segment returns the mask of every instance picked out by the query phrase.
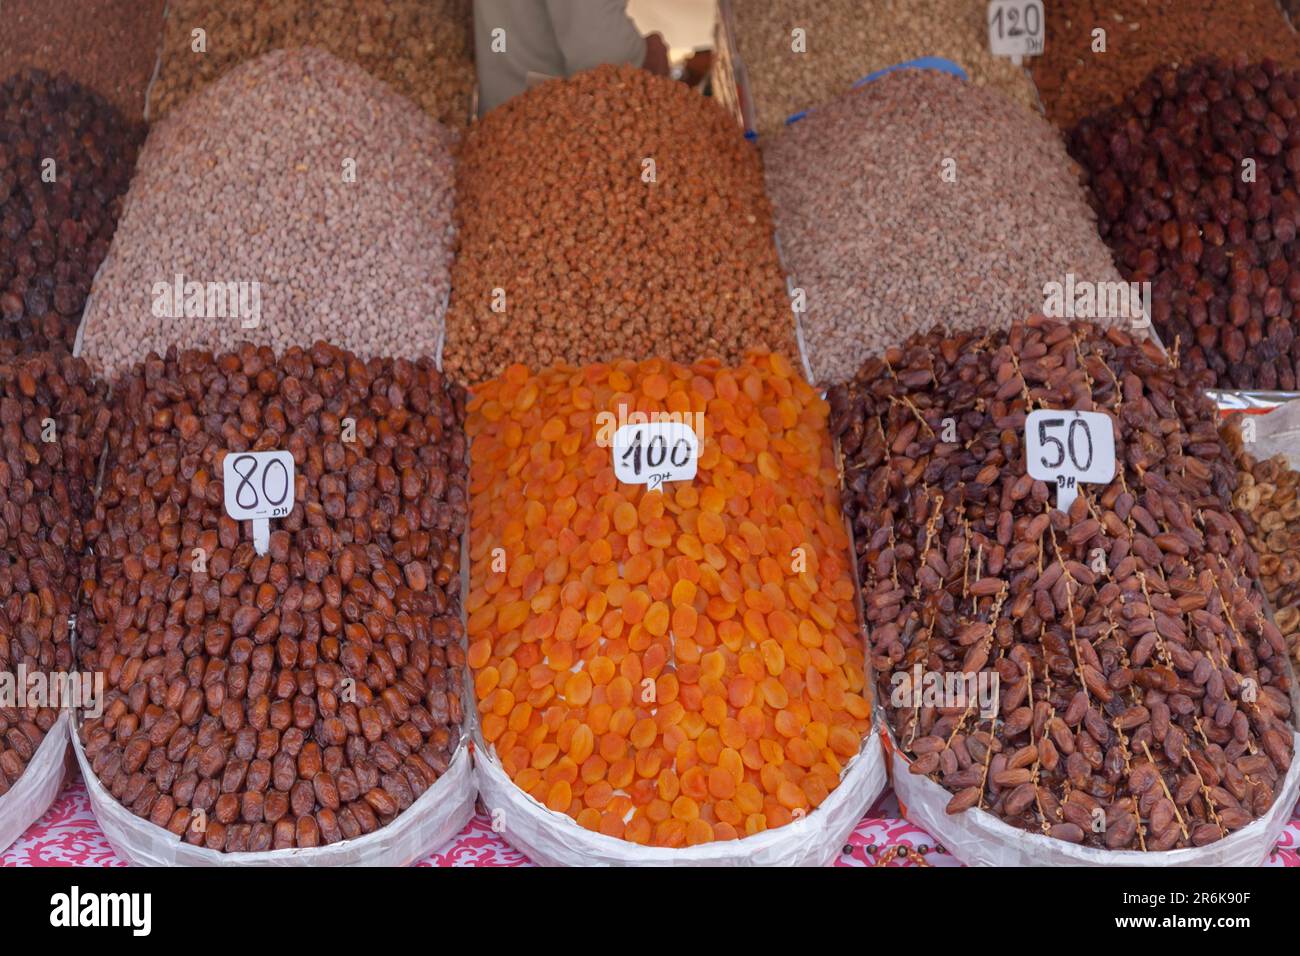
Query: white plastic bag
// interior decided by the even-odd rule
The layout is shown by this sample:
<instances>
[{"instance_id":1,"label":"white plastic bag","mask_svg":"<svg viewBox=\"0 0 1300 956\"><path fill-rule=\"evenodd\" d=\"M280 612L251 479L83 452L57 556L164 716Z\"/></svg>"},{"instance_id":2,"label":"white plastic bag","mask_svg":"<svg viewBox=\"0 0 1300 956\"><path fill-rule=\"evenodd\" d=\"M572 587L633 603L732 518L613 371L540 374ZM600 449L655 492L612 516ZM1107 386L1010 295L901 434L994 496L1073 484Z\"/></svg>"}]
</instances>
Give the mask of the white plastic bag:
<instances>
[{"instance_id":1,"label":"white plastic bag","mask_svg":"<svg viewBox=\"0 0 1300 956\"><path fill-rule=\"evenodd\" d=\"M647 847L585 829L568 816L548 809L512 782L491 750L476 736L476 770L480 793L495 830L508 842L539 864L549 866L822 866L837 857L850 833L884 788L886 780L884 757L878 733L873 730L858 754L847 764L839 785L816 810L790 824L736 840L716 841L686 848Z\"/></svg>"},{"instance_id":2,"label":"white plastic bag","mask_svg":"<svg viewBox=\"0 0 1300 956\"><path fill-rule=\"evenodd\" d=\"M387 826L358 838L315 848L299 848L260 852L226 853L187 844L168 831L130 812L109 793L96 777L74 732L73 746L84 777L94 815L117 854L135 866L408 866L449 841L464 828L474 810L475 790L471 756L463 739L448 769L424 794Z\"/></svg>"},{"instance_id":3,"label":"white plastic bag","mask_svg":"<svg viewBox=\"0 0 1300 956\"><path fill-rule=\"evenodd\" d=\"M1259 866L1273 849L1300 795L1300 760L1294 760L1268 815L1212 844L1202 847L1153 852L1089 848L1012 827L985 810L972 809L950 816L945 809L953 794L931 779L909 773L908 762L898 751L890 735L893 785L904 817L927 831L963 864L984 866L1110 866L1145 867L1198 866ZM1295 735L1296 748L1300 753L1300 735Z\"/></svg>"},{"instance_id":4,"label":"white plastic bag","mask_svg":"<svg viewBox=\"0 0 1300 956\"><path fill-rule=\"evenodd\" d=\"M43 816L60 792L65 774L65 762L71 717L69 710L62 710L55 723L46 734L32 759L12 788L0 800L0 853L11 846L29 827Z\"/></svg>"}]
</instances>

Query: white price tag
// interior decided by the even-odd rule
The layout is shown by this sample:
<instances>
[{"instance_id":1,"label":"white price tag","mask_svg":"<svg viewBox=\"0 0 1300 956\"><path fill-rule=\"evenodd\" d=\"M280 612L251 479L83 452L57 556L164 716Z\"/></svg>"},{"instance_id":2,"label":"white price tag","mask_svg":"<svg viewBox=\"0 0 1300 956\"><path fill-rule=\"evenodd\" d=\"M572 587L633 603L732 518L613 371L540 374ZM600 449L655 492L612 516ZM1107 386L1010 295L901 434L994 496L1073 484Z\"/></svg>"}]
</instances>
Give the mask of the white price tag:
<instances>
[{"instance_id":1,"label":"white price tag","mask_svg":"<svg viewBox=\"0 0 1300 956\"><path fill-rule=\"evenodd\" d=\"M616 478L626 484L646 484L649 490L656 490L666 482L692 480L697 474L701 443L694 429L684 423L662 421L628 425L618 428L613 439L613 461Z\"/></svg>"},{"instance_id":2,"label":"white price tag","mask_svg":"<svg viewBox=\"0 0 1300 956\"><path fill-rule=\"evenodd\" d=\"M295 502L295 465L292 454L287 451L231 452L223 460L224 506L227 514L236 521L253 520L254 546L258 554L265 554L269 546L269 519L285 517L292 512Z\"/></svg>"},{"instance_id":3,"label":"white price tag","mask_svg":"<svg viewBox=\"0 0 1300 956\"><path fill-rule=\"evenodd\" d=\"M1110 415L1099 412L1037 410L1029 413L1025 425L1025 438L1028 474L1033 478L1055 483L1057 487L1057 509L1066 512L1077 496L1078 485L1082 483L1106 484L1113 480L1116 467L1114 424Z\"/></svg>"},{"instance_id":4,"label":"white price tag","mask_svg":"<svg viewBox=\"0 0 1300 956\"><path fill-rule=\"evenodd\" d=\"M1045 27L1044 7L1042 0L990 0L988 11L988 28L990 52L995 56L1011 57L1018 65L1022 57L1042 55L1044 49Z\"/></svg>"}]
</instances>

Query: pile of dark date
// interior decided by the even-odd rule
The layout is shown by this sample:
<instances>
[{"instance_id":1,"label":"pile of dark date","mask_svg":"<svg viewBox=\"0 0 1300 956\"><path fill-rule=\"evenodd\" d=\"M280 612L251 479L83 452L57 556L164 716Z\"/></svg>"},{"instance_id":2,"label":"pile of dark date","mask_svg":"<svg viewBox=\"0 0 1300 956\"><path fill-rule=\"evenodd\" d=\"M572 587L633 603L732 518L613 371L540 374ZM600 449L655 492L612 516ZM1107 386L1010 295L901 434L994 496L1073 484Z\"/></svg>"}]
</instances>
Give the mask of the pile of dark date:
<instances>
[{"instance_id":1,"label":"pile of dark date","mask_svg":"<svg viewBox=\"0 0 1300 956\"><path fill-rule=\"evenodd\" d=\"M464 392L446 383L430 361L370 360L321 344L280 355L250 346L219 356L194 351L149 357L116 385L103 486L87 534L95 555L77 627L81 667L106 672L105 712L80 728L87 755L100 782L128 809L194 844L228 852L321 846L368 833L390 823L445 773L460 742L464 658L459 585L460 538L466 521ZM280 449L294 455L296 505L288 517L273 521L266 555L256 554L250 524L230 519L223 506L222 463L225 453Z\"/></svg>"},{"instance_id":2,"label":"pile of dark date","mask_svg":"<svg viewBox=\"0 0 1300 956\"><path fill-rule=\"evenodd\" d=\"M33 354L0 359L0 670L14 676L15 699L0 704L0 797L16 784L57 719L59 706L73 704L49 693L50 682L18 686L16 676L69 672L73 660L69 621L77 600L85 545L84 524L91 514L94 483L109 418L104 387L94 382L85 363L68 355Z\"/></svg>"},{"instance_id":3,"label":"pile of dark date","mask_svg":"<svg viewBox=\"0 0 1300 956\"><path fill-rule=\"evenodd\" d=\"M1296 390L1300 381L1300 244L1296 240L1300 217L1300 74L1272 63L1231 65L1208 59L1179 70L1159 69L1120 104L1080 122L1068 137L1071 154L1083 165L1102 234L1127 280L1152 283L1152 319L1163 341L1194 374L1197 385L1231 389Z\"/></svg>"},{"instance_id":4,"label":"pile of dark date","mask_svg":"<svg viewBox=\"0 0 1300 956\"><path fill-rule=\"evenodd\" d=\"M62 75L52 77L39 70L25 70L0 83L0 338L18 341L24 350L71 348L94 277L109 248L133 171L144 129L126 124L113 106Z\"/></svg>"},{"instance_id":5,"label":"pile of dark date","mask_svg":"<svg viewBox=\"0 0 1300 956\"><path fill-rule=\"evenodd\" d=\"M1151 851L1212 844L1270 810L1293 759L1289 670L1283 637L1267 618L1256 578L1259 563L1229 505L1237 473L1215 430L1214 412L1186 369L1174 369L1155 345L1080 322L1069 326L1038 318L999 333L918 336L863 366L853 381L831 391L832 428L843 446L846 508L853 524L880 703L890 703L896 675L922 673L997 676L997 715L982 713L973 699L921 702L909 697L885 707L892 732L916 774L926 774L952 792L949 813L981 807L1017 828L1088 846ZM1040 408L1106 412L1114 423L1117 475L1108 485L1083 485L1068 513L1054 509L1055 489L1026 475L1024 428L1027 411Z\"/></svg>"}]
</instances>

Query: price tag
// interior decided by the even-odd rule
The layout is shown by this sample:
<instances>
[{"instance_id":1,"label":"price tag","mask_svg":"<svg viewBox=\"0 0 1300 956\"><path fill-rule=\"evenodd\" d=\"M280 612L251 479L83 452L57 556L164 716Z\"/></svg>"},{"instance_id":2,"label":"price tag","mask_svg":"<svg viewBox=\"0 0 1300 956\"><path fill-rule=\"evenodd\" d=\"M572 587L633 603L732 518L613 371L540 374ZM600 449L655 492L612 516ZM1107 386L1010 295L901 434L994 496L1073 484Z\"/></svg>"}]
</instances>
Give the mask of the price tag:
<instances>
[{"instance_id":1,"label":"price tag","mask_svg":"<svg viewBox=\"0 0 1300 956\"><path fill-rule=\"evenodd\" d=\"M616 478L626 484L646 484L649 490L659 489L665 482L693 480L697 473L701 442L694 429L685 423L661 421L621 426L613 437L613 461Z\"/></svg>"},{"instance_id":2,"label":"price tag","mask_svg":"<svg viewBox=\"0 0 1300 956\"><path fill-rule=\"evenodd\" d=\"M1044 8L1042 0L990 0L988 11L988 27L990 52L995 56L1010 57L1018 66L1022 57L1043 55L1044 47L1045 27Z\"/></svg>"},{"instance_id":3,"label":"price tag","mask_svg":"<svg viewBox=\"0 0 1300 956\"><path fill-rule=\"evenodd\" d=\"M227 514L235 520L252 520L255 550L260 555L266 553L269 547L269 520L289 515L295 505L295 465L292 454L287 451L233 452L226 455L223 462L224 506Z\"/></svg>"},{"instance_id":4,"label":"price tag","mask_svg":"<svg viewBox=\"0 0 1300 956\"><path fill-rule=\"evenodd\" d=\"M1057 489L1056 508L1066 512L1077 496L1080 483L1106 484L1113 480L1116 467L1114 425L1110 415L1099 412L1037 410L1029 413L1025 425L1025 438L1028 473L1032 478L1056 483Z\"/></svg>"}]
</instances>

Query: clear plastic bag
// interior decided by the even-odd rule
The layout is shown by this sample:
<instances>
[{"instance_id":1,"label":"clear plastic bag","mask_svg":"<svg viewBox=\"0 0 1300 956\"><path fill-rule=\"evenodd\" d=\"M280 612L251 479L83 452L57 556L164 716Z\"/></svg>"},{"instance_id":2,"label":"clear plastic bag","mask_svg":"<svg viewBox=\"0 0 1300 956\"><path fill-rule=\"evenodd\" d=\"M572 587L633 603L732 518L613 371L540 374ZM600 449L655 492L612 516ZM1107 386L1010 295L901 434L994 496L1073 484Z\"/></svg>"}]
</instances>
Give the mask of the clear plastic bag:
<instances>
[{"instance_id":1,"label":"clear plastic bag","mask_svg":"<svg viewBox=\"0 0 1300 956\"><path fill-rule=\"evenodd\" d=\"M43 816L60 792L65 776L65 763L71 718L70 712L64 709L45 736L29 764L12 788L0 800L0 853L12 845L29 827Z\"/></svg>"}]
</instances>

